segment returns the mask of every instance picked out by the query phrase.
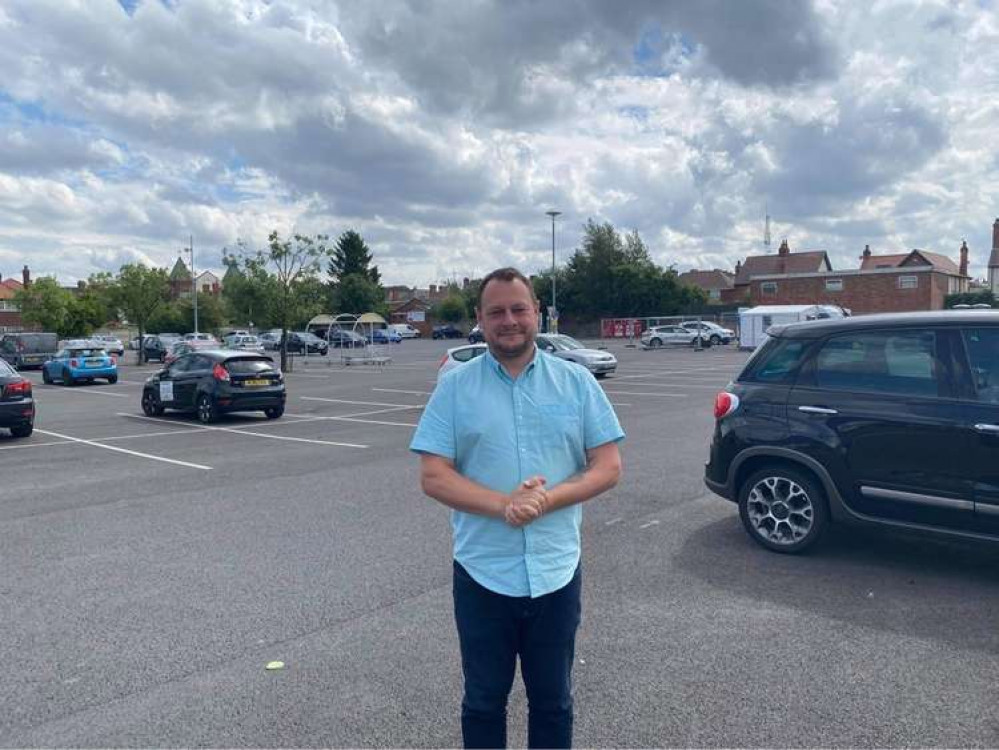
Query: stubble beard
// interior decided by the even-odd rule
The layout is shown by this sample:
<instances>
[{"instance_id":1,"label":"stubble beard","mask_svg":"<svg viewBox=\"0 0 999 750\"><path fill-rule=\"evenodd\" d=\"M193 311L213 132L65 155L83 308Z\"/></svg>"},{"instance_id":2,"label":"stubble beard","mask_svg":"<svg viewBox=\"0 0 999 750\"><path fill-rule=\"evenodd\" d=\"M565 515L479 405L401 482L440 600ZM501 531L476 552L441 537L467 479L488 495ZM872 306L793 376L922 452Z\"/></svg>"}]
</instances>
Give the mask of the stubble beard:
<instances>
[{"instance_id":1,"label":"stubble beard","mask_svg":"<svg viewBox=\"0 0 999 750\"><path fill-rule=\"evenodd\" d=\"M495 341L488 342L490 350L494 357L499 360L514 360L524 355L534 347L536 336L536 331L521 331L524 335L524 339L523 343L515 345L505 344L502 338L498 336Z\"/></svg>"}]
</instances>

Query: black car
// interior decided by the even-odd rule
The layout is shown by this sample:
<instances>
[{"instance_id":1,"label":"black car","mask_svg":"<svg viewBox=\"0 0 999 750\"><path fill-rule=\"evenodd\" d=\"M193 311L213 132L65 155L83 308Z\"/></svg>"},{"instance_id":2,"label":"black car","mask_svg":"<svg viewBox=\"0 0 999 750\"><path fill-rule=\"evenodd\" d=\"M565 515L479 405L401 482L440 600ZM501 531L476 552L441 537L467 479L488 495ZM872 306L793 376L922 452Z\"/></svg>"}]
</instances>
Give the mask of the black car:
<instances>
[{"instance_id":1,"label":"black car","mask_svg":"<svg viewBox=\"0 0 999 750\"><path fill-rule=\"evenodd\" d=\"M168 409L195 413L202 423L213 423L222 413L245 411L263 411L268 418L275 419L284 415L286 392L283 377L270 357L244 352L224 350L202 350L181 356L168 367L147 379L143 389L141 404L146 416L158 416Z\"/></svg>"},{"instance_id":2,"label":"black car","mask_svg":"<svg viewBox=\"0 0 999 750\"><path fill-rule=\"evenodd\" d=\"M58 349L58 337L55 333L41 332L32 333L16 333L4 334L0 339L0 357L16 369L27 369L31 367L41 367L54 356Z\"/></svg>"},{"instance_id":3,"label":"black car","mask_svg":"<svg viewBox=\"0 0 999 750\"><path fill-rule=\"evenodd\" d=\"M464 338L465 334L459 329L452 325L451 324L435 326L432 330L432 339L445 339Z\"/></svg>"},{"instance_id":4,"label":"black car","mask_svg":"<svg viewBox=\"0 0 999 750\"><path fill-rule=\"evenodd\" d=\"M468 334L468 340L469 344L482 343L485 341L484 335L480 327L476 324Z\"/></svg>"},{"instance_id":5,"label":"black car","mask_svg":"<svg viewBox=\"0 0 999 750\"><path fill-rule=\"evenodd\" d=\"M0 427L7 427L15 438L25 438L32 434L35 411L31 381L18 374L16 370L4 360L0 359Z\"/></svg>"},{"instance_id":6,"label":"black car","mask_svg":"<svg viewBox=\"0 0 999 750\"><path fill-rule=\"evenodd\" d=\"M739 505L741 519L750 536L764 547L781 552L799 552L815 543L832 521L884 525L999 541L999 311L947 311L943 312L876 315L798 323L769 329L767 340L750 359L739 376L715 401L716 426L704 477L709 489Z\"/></svg>"},{"instance_id":7,"label":"black car","mask_svg":"<svg viewBox=\"0 0 999 750\"><path fill-rule=\"evenodd\" d=\"M181 340L179 336L153 335L146 335L143 341L143 354L144 360L148 362L155 361L163 363L166 359L174 345Z\"/></svg>"},{"instance_id":8,"label":"black car","mask_svg":"<svg viewBox=\"0 0 999 750\"><path fill-rule=\"evenodd\" d=\"M355 332L341 329L331 329L329 332L329 345L338 348L362 348L367 345L367 341L365 337Z\"/></svg>"},{"instance_id":9,"label":"black car","mask_svg":"<svg viewBox=\"0 0 999 750\"><path fill-rule=\"evenodd\" d=\"M301 332L287 332L287 351L290 353L316 353L324 356L328 354L329 345L326 341L311 333L305 331Z\"/></svg>"}]
</instances>

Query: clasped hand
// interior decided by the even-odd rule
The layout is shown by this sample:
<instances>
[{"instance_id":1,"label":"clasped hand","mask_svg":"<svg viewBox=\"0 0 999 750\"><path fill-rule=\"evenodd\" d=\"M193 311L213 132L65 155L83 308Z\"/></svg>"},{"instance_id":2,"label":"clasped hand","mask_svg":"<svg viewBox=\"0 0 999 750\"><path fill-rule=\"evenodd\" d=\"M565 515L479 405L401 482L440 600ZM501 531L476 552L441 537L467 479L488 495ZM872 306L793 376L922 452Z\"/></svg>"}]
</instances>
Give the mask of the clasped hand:
<instances>
[{"instance_id":1,"label":"clasped hand","mask_svg":"<svg viewBox=\"0 0 999 750\"><path fill-rule=\"evenodd\" d=\"M508 502L505 510L504 519L510 525L520 527L528 524L540 517L545 512L548 501L548 494L544 487L546 481L544 477L534 476L523 482L508 497Z\"/></svg>"}]
</instances>

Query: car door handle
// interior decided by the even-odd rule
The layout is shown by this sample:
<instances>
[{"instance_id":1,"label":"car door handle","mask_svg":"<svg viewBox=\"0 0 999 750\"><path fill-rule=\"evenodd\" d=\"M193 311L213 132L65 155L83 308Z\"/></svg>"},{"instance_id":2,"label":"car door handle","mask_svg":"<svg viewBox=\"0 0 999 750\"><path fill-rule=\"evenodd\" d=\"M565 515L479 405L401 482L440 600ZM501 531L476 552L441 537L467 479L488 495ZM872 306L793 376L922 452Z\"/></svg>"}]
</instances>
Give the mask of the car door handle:
<instances>
[{"instance_id":1,"label":"car door handle","mask_svg":"<svg viewBox=\"0 0 999 750\"><path fill-rule=\"evenodd\" d=\"M999 434L999 425L993 424L979 423L974 425L974 429L980 433L993 434Z\"/></svg>"},{"instance_id":2,"label":"car door handle","mask_svg":"<svg viewBox=\"0 0 999 750\"><path fill-rule=\"evenodd\" d=\"M834 415L838 414L838 410L821 407L811 406L799 406L798 409L802 412L811 414L830 415Z\"/></svg>"}]
</instances>

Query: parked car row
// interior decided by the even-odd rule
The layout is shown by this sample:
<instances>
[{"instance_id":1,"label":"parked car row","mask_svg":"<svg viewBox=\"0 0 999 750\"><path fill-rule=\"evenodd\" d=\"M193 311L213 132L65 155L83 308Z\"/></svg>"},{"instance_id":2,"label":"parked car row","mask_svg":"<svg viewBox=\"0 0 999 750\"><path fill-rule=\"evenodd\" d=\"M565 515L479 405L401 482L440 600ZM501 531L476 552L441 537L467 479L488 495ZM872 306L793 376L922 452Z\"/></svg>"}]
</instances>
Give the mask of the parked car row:
<instances>
[{"instance_id":1,"label":"parked car row","mask_svg":"<svg viewBox=\"0 0 999 750\"><path fill-rule=\"evenodd\" d=\"M616 371L618 362L616 357L608 352L589 348L575 339L566 335L556 334L538 334L536 341L538 349L547 354L576 363L590 371L597 378L602 378ZM453 369L485 353L488 349L487 343L479 342L448 349L439 362L437 380Z\"/></svg>"}]
</instances>

